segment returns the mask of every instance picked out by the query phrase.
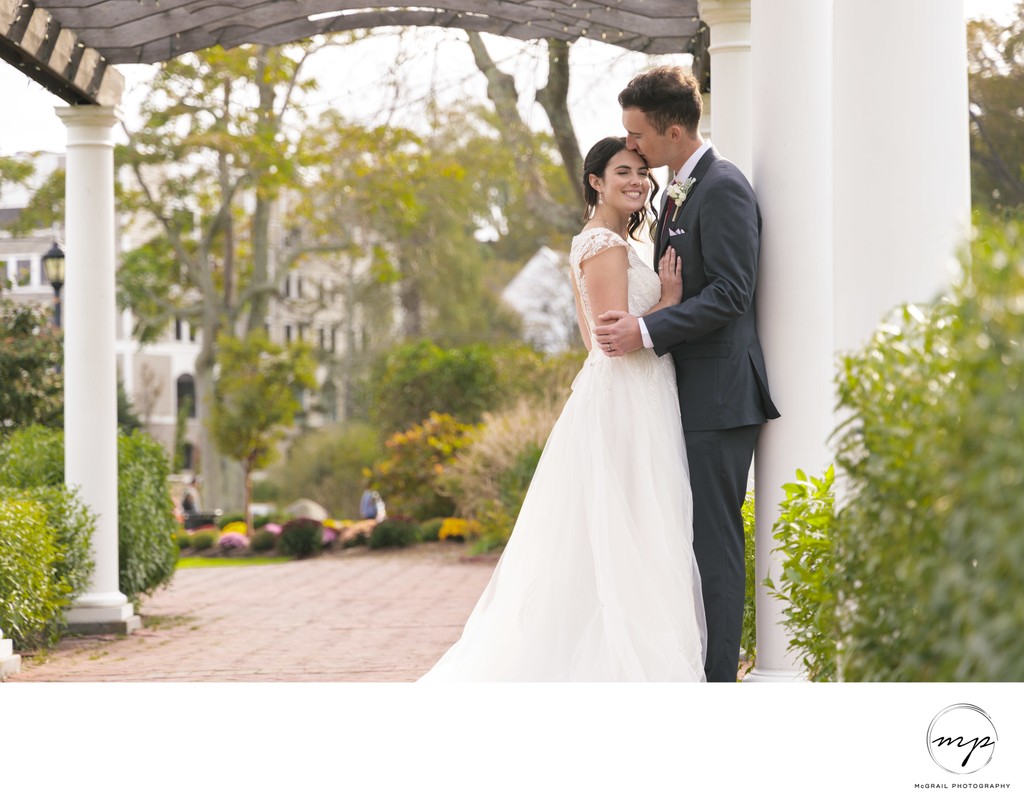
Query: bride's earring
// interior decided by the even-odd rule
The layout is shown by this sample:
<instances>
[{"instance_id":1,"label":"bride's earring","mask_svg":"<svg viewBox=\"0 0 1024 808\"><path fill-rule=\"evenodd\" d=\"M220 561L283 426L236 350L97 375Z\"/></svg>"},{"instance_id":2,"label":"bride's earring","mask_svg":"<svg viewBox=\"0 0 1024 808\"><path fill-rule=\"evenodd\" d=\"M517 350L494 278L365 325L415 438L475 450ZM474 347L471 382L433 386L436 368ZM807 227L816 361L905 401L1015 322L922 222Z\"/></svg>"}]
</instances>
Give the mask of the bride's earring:
<instances>
[{"instance_id":1,"label":"bride's earring","mask_svg":"<svg viewBox=\"0 0 1024 808\"><path fill-rule=\"evenodd\" d=\"M599 192L598 203L600 205L604 204L604 200L603 193Z\"/></svg>"}]
</instances>

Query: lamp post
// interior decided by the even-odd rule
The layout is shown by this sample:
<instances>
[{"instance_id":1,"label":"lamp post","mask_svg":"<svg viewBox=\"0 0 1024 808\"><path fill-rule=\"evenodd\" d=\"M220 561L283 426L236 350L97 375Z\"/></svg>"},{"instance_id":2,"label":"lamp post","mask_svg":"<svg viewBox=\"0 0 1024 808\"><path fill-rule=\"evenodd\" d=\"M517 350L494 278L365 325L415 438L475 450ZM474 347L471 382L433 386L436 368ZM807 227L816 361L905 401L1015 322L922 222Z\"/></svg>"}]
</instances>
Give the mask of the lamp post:
<instances>
[{"instance_id":1,"label":"lamp post","mask_svg":"<svg viewBox=\"0 0 1024 808\"><path fill-rule=\"evenodd\" d=\"M61 328L61 291L65 278L65 255L55 240L51 247L42 257L42 268L47 279L53 288L55 296L54 307L54 324L57 328Z\"/></svg>"}]
</instances>

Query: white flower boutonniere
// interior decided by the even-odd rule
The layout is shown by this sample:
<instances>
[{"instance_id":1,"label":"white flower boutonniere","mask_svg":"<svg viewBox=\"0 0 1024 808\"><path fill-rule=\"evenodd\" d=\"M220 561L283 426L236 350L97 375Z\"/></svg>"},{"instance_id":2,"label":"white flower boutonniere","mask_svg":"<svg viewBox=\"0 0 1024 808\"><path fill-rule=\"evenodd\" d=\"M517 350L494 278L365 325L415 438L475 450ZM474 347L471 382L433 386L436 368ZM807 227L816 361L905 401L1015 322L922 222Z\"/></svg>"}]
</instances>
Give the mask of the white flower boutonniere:
<instances>
[{"instance_id":1,"label":"white flower boutonniere","mask_svg":"<svg viewBox=\"0 0 1024 808\"><path fill-rule=\"evenodd\" d=\"M674 223L680 208L696 181L694 177L688 177L685 181L681 182L677 180L672 182L667 189L667 196L672 199L675 204L671 221Z\"/></svg>"}]
</instances>

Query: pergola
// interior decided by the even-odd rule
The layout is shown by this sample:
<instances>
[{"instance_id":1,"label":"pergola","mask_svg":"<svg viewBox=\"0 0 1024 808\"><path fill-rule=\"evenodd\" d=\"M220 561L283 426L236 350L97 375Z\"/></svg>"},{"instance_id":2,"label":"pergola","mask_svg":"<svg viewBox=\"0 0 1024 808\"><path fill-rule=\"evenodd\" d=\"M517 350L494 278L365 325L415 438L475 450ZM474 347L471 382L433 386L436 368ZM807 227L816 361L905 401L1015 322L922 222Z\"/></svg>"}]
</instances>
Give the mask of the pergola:
<instances>
[{"instance_id":1,"label":"pergola","mask_svg":"<svg viewBox=\"0 0 1024 808\"><path fill-rule=\"evenodd\" d=\"M439 0L427 8L334 0L53 0L0 0L0 55L73 106L56 110L68 129L66 228L68 274L65 308L65 476L99 517L94 543L97 566L91 588L67 614L75 630L131 629L139 619L118 589L117 524L114 195L113 134L123 81L113 64L157 62L211 45L280 44L334 31L386 26L447 26L519 38L596 39L648 54L691 53L705 89L714 75L710 129L716 148L745 172L755 186L764 219L757 306L771 389L783 416L763 429L755 457L757 497L756 578L779 577L771 530L783 489L799 468L816 474L831 462L829 438L836 423L834 378L837 354L861 345L893 305L930 300L946 281L970 222L966 39L962 0L506 0ZM758 587L758 658L748 681L787 681L799 676L781 622L781 605ZM0 663L13 656L9 640L0 639Z\"/></svg>"}]
</instances>

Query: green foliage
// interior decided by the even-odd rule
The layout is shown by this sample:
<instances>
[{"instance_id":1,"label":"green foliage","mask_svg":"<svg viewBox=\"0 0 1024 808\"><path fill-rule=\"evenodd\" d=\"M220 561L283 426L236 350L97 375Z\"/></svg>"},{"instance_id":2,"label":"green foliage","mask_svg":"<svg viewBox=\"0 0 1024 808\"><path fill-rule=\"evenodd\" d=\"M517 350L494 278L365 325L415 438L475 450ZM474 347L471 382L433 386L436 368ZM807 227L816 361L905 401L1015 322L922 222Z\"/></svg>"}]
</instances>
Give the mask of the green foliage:
<instances>
[{"instance_id":1,"label":"green foliage","mask_svg":"<svg viewBox=\"0 0 1024 808\"><path fill-rule=\"evenodd\" d=\"M418 541L423 542L435 542L439 541L439 534L445 522L445 518L441 517L429 519L419 525L419 536Z\"/></svg>"},{"instance_id":2,"label":"green foliage","mask_svg":"<svg viewBox=\"0 0 1024 808\"><path fill-rule=\"evenodd\" d=\"M454 503L448 495L438 492L438 482L446 467L454 461L456 454L472 442L475 427L459 422L448 414L431 413L428 419L406 431L392 435L386 443L384 458L376 463L368 476L368 487L380 491L390 515L407 517L419 521L435 517L451 516L454 511Z\"/></svg>"},{"instance_id":3,"label":"green foliage","mask_svg":"<svg viewBox=\"0 0 1024 808\"><path fill-rule=\"evenodd\" d=\"M191 534L190 543L193 550L201 552L208 550L215 544L219 534L216 530L200 530Z\"/></svg>"},{"instance_id":4,"label":"green foliage","mask_svg":"<svg viewBox=\"0 0 1024 808\"><path fill-rule=\"evenodd\" d=\"M20 429L6 436L0 443L0 487L23 489L47 486L62 486L64 482L64 449L62 433L49 427L36 425Z\"/></svg>"},{"instance_id":5,"label":"green foliage","mask_svg":"<svg viewBox=\"0 0 1024 808\"><path fill-rule=\"evenodd\" d=\"M118 438L118 517L119 587L121 592L137 603L141 595L150 595L159 588L168 584L174 572L178 554L175 538L178 526L174 516L174 506L167 487L168 462L162 446L146 433L134 432L129 434L121 433Z\"/></svg>"},{"instance_id":6,"label":"green foliage","mask_svg":"<svg viewBox=\"0 0 1024 808\"><path fill-rule=\"evenodd\" d=\"M178 527L166 482L168 472L167 461L161 446L144 432L118 435L118 518L119 590L133 601L168 582L173 574L177 551L175 536ZM64 439L61 431L35 426L13 433L0 447L0 485L15 488L64 485Z\"/></svg>"},{"instance_id":7,"label":"green foliage","mask_svg":"<svg viewBox=\"0 0 1024 808\"><path fill-rule=\"evenodd\" d=\"M57 222L65 222L65 204L66 170L59 168L51 172L33 192L30 199L11 226L11 233L16 236L28 234L35 230L51 230Z\"/></svg>"},{"instance_id":8,"label":"green foliage","mask_svg":"<svg viewBox=\"0 0 1024 808\"><path fill-rule=\"evenodd\" d=\"M444 350L427 339L395 348L374 370L372 383L376 420L384 434L401 431L426 419L431 412L444 412L463 422L475 424L498 399L497 373L492 350L482 344Z\"/></svg>"},{"instance_id":9,"label":"green foliage","mask_svg":"<svg viewBox=\"0 0 1024 808\"><path fill-rule=\"evenodd\" d=\"M126 431L130 431L142 428L142 423L134 409L132 403L128 398L120 375L117 380L117 421L119 426Z\"/></svg>"},{"instance_id":10,"label":"green foliage","mask_svg":"<svg viewBox=\"0 0 1024 808\"><path fill-rule=\"evenodd\" d=\"M0 487L0 499L27 499L44 507L48 524L53 530L57 555L52 570L60 588L71 600L86 591L95 566L91 551L91 541L96 525L96 518L82 502L77 494L60 485L54 485L19 489Z\"/></svg>"},{"instance_id":11,"label":"green foliage","mask_svg":"<svg viewBox=\"0 0 1024 808\"><path fill-rule=\"evenodd\" d=\"M284 524L278 540L278 549L282 554L300 559L310 557L321 553L323 549L323 525L319 521L303 517L299 517Z\"/></svg>"},{"instance_id":12,"label":"green foliage","mask_svg":"<svg viewBox=\"0 0 1024 808\"><path fill-rule=\"evenodd\" d=\"M48 523L45 507L31 501L0 498L0 629L20 647L32 647L52 641L64 607L68 604L68 594L53 571L59 556L53 529Z\"/></svg>"},{"instance_id":13,"label":"green foliage","mask_svg":"<svg viewBox=\"0 0 1024 808\"><path fill-rule=\"evenodd\" d=\"M848 479L848 504L838 513L836 543L840 573L838 621L843 644L838 674L846 680L940 681L1021 681L1024 675L1024 545L1019 536L1024 519L1024 421L1020 417L1021 392L1024 388L1024 246L1018 223L1001 228L984 227L973 242L971 266L949 295L924 311L906 306L862 351L846 358L839 377L840 405L850 416L839 428L837 463Z\"/></svg>"},{"instance_id":14,"label":"green foliage","mask_svg":"<svg viewBox=\"0 0 1024 808\"><path fill-rule=\"evenodd\" d=\"M756 660L756 593L755 554L755 503L753 491L748 491L742 509L745 543L744 547L745 569L745 603L741 633L741 649L746 655L746 662L752 665Z\"/></svg>"},{"instance_id":15,"label":"green foliage","mask_svg":"<svg viewBox=\"0 0 1024 808\"><path fill-rule=\"evenodd\" d=\"M62 333L51 326L50 318L44 310L33 305L15 303L5 298L0 300L0 434L33 424L60 426L63 421L63 376L60 370L63 353Z\"/></svg>"},{"instance_id":16,"label":"green foliage","mask_svg":"<svg viewBox=\"0 0 1024 808\"><path fill-rule=\"evenodd\" d=\"M786 498L780 505L780 515L773 528L777 552L784 554L781 579L777 584L769 579L765 581L773 596L786 604L783 613L790 635L789 649L797 651L810 681L834 681L836 676L838 634L836 625L837 571L834 548L834 468L830 465L820 478L808 476L802 469L796 471L796 481L783 486Z\"/></svg>"},{"instance_id":17,"label":"green foliage","mask_svg":"<svg viewBox=\"0 0 1024 808\"><path fill-rule=\"evenodd\" d=\"M990 20L975 20L968 24L969 87L971 128L971 183L973 203L1010 218L1019 215L1024 206L1024 140L1021 136L1021 99L1024 95L1024 3L1019 0L1009 27Z\"/></svg>"},{"instance_id":18,"label":"green foliage","mask_svg":"<svg viewBox=\"0 0 1024 808\"><path fill-rule=\"evenodd\" d=\"M373 465L380 455L380 434L369 424L347 421L340 424L311 431L301 436L289 447L285 461L268 470L269 481L273 488L276 501L286 503L305 497L320 503L333 515L355 517L364 483L362 470Z\"/></svg>"},{"instance_id":19,"label":"green foliage","mask_svg":"<svg viewBox=\"0 0 1024 808\"><path fill-rule=\"evenodd\" d=\"M253 552L266 552L274 550L277 545L277 534L270 530L262 529L256 532L251 541L251 548Z\"/></svg>"},{"instance_id":20,"label":"green foliage","mask_svg":"<svg viewBox=\"0 0 1024 808\"><path fill-rule=\"evenodd\" d=\"M175 538L179 551L189 549L191 546L191 536L186 530L180 530L176 533Z\"/></svg>"},{"instance_id":21,"label":"green foliage","mask_svg":"<svg viewBox=\"0 0 1024 808\"><path fill-rule=\"evenodd\" d=\"M418 526L412 521L401 518L389 518L377 524L372 531L367 539L367 546L371 549L380 549L394 547L408 547L420 541L420 534Z\"/></svg>"}]
</instances>

